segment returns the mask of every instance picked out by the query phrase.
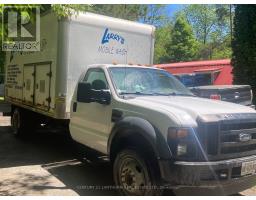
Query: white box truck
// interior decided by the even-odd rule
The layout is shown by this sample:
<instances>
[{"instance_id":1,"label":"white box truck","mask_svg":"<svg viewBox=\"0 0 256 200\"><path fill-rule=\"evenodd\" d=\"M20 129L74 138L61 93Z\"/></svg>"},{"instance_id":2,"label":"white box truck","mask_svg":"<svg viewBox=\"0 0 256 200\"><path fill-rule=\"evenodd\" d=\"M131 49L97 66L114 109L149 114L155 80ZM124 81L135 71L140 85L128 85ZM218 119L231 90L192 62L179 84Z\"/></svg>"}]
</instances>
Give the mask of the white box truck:
<instances>
[{"instance_id":1,"label":"white box truck","mask_svg":"<svg viewBox=\"0 0 256 200\"><path fill-rule=\"evenodd\" d=\"M43 114L56 119L69 119L70 107L70 103L77 80L81 74L89 64L118 63L152 64L153 60L154 40L154 34L155 28L149 25L103 16L87 12L70 18L59 20L52 12L41 17L40 38L41 36L41 50L37 52L7 52L6 61L5 100L13 104Z\"/></svg>"},{"instance_id":2,"label":"white box truck","mask_svg":"<svg viewBox=\"0 0 256 200\"><path fill-rule=\"evenodd\" d=\"M154 32L154 27L117 19L87 13L68 20L59 20L50 14L41 18L41 30L42 48L40 52L26 53L11 53L7 55L6 72L6 98L12 105L12 124L15 135L28 133L30 128L39 121L46 120L46 123L68 125L72 139L81 144L87 146L108 156L113 165L113 174L115 183L121 194L130 195L158 195L167 187L182 194L218 195L233 194L253 186L256 182L256 111L249 107L222 101L218 101L196 97L179 81L171 74L161 69L138 65L128 65L129 62L144 64L151 64L153 56ZM113 62L118 62L123 64L108 64Z\"/></svg>"}]
</instances>

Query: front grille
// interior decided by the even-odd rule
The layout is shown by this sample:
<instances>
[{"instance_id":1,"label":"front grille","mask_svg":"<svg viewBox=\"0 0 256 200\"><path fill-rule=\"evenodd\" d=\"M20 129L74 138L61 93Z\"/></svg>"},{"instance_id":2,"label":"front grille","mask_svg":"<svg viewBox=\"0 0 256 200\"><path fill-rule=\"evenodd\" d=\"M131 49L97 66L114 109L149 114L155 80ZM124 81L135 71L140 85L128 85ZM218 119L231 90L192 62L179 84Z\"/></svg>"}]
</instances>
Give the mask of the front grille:
<instances>
[{"instance_id":1,"label":"front grille","mask_svg":"<svg viewBox=\"0 0 256 200\"><path fill-rule=\"evenodd\" d=\"M199 151L199 160L212 161L230 159L249 156L252 155L256 155L256 113L242 113L240 114L232 114L210 115L206 115L198 119L198 127L197 131L200 137L201 145L203 147L203 151ZM246 135L248 139L243 139L245 138L240 135Z\"/></svg>"},{"instance_id":2,"label":"front grille","mask_svg":"<svg viewBox=\"0 0 256 200\"><path fill-rule=\"evenodd\" d=\"M251 129L256 128L256 122L238 122L234 123L222 123L220 128L222 132L223 131L237 130L246 129Z\"/></svg>"},{"instance_id":3,"label":"front grille","mask_svg":"<svg viewBox=\"0 0 256 200\"><path fill-rule=\"evenodd\" d=\"M243 152L247 152L256 150L256 122L237 122L233 123L221 123L220 128L220 153L223 154L238 153ZM250 137L248 140L248 138L244 141L240 138L242 134Z\"/></svg>"}]
</instances>

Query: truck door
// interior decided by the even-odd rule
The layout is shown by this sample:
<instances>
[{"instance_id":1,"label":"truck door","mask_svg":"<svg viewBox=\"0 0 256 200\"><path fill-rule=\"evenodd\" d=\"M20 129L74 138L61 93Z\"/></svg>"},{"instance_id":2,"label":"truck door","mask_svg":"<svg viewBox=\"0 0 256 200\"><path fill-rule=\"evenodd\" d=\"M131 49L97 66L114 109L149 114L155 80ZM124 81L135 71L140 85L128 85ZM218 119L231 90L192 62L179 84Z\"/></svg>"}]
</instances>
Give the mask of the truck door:
<instances>
[{"instance_id":1,"label":"truck door","mask_svg":"<svg viewBox=\"0 0 256 200\"><path fill-rule=\"evenodd\" d=\"M39 64L35 66L36 70L35 71L35 80L36 78L35 85L35 105L41 109L46 110L48 110L50 106L50 100L51 102L50 93L50 89L51 71L51 64L49 63L45 64Z\"/></svg>"},{"instance_id":2,"label":"truck door","mask_svg":"<svg viewBox=\"0 0 256 200\"><path fill-rule=\"evenodd\" d=\"M95 102L86 103L82 102L77 102L73 98L73 106L71 106L71 110L70 131L73 139L85 145L95 149L104 153L108 152L107 151L107 139L109 134L111 122L111 114L112 112L111 105L103 105L99 103ZM103 70L99 68L90 68L87 72L83 80L84 82L91 83L93 89L98 90L105 89L109 89L108 84Z\"/></svg>"},{"instance_id":3,"label":"truck door","mask_svg":"<svg viewBox=\"0 0 256 200\"><path fill-rule=\"evenodd\" d=\"M24 80L23 85L23 102L26 104L33 105L34 101L34 75L35 77L34 65L24 65L23 72L24 75L23 80Z\"/></svg>"}]
</instances>

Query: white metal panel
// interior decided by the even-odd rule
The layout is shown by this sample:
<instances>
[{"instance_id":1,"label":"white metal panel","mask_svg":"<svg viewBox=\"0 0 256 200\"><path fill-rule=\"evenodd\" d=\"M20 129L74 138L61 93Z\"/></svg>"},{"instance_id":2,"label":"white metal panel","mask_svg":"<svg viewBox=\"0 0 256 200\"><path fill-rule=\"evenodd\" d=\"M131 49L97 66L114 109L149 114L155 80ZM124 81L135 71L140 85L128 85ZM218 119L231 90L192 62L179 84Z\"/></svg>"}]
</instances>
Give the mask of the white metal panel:
<instances>
[{"instance_id":1,"label":"white metal panel","mask_svg":"<svg viewBox=\"0 0 256 200\"><path fill-rule=\"evenodd\" d=\"M34 66L32 65L28 66L24 66L23 75L24 73L23 81L24 79L23 88L23 102L27 104L33 104L34 96Z\"/></svg>"},{"instance_id":2,"label":"white metal panel","mask_svg":"<svg viewBox=\"0 0 256 200\"><path fill-rule=\"evenodd\" d=\"M96 25L102 25L100 26L94 26L84 19L88 16L91 20L91 15L86 15L83 16L84 23L75 23L71 21L69 31L68 58L68 74L66 100L66 112L70 112L70 102L78 79L81 73L85 70L88 65L95 64L110 64L115 63L126 64L130 63L137 64L152 64L153 53L154 29L150 26L116 19L111 25L108 17L100 17L101 23ZM124 24L126 23L130 26L134 25L134 28L128 31ZM99 18L94 15L96 17L95 21L99 22ZM140 31L136 32L137 25ZM144 32L142 32L144 27Z\"/></svg>"},{"instance_id":3,"label":"white metal panel","mask_svg":"<svg viewBox=\"0 0 256 200\"><path fill-rule=\"evenodd\" d=\"M36 81L35 90L35 104L36 106L46 110L49 108L50 92L50 73L51 69L50 68L50 64L39 64L41 65L36 65L35 68L36 75L35 76Z\"/></svg>"},{"instance_id":4,"label":"white metal panel","mask_svg":"<svg viewBox=\"0 0 256 200\"><path fill-rule=\"evenodd\" d=\"M87 12L85 13L80 13L80 14L76 16L72 16L71 19L74 22L82 24L87 26L88 25L102 27L112 27L112 28L117 30L121 30L125 32L131 32L135 33L149 35L153 33L151 32L154 32L155 28L154 26L132 21L111 17Z\"/></svg>"},{"instance_id":5,"label":"white metal panel","mask_svg":"<svg viewBox=\"0 0 256 200\"><path fill-rule=\"evenodd\" d=\"M22 106L23 94L23 89L24 77L23 70L28 64L33 63L33 64L45 62L51 62L52 70L52 77L51 84L52 82L51 96L54 97L55 95L55 87L56 83L55 82L57 59L58 47L57 49L58 39L58 19L54 13L50 13L45 15L41 16L40 23L41 27L40 28L40 36L41 50L37 52L6 52L6 65L5 63L6 69L6 78L8 78L9 77L8 72L11 73L15 71L16 76L12 78L13 80L8 81L8 83L6 79L5 84L6 87L5 92L5 96L7 101ZM54 107L55 103L55 98L52 98L50 109L47 113L52 117L55 113ZM9 66L16 66L20 69L14 69L14 67L7 67ZM38 108L35 104L30 107ZM22 100L18 101L14 98L19 98ZM45 110L42 114L46 114ZM40 113L41 109L37 111Z\"/></svg>"},{"instance_id":6,"label":"white metal panel","mask_svg":"<svg viewBox=\"0 0 256 200\"><path fill-rule=\"evenodd\" d=\"M22 101L22 97L23 81L23 70L22 65L16 64L12 64L14 65L7 65L5 68L6 72L5 83L5 96L19 101Z\"/></svg>"}]
</instances>

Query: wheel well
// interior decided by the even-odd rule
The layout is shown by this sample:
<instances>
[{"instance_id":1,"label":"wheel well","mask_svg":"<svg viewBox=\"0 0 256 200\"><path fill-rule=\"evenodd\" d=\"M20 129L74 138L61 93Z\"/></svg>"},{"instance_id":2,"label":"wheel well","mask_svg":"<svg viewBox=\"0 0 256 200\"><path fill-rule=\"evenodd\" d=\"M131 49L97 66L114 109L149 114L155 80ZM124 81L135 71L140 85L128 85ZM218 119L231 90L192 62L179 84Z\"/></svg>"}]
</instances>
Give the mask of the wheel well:
<instances>
[{"instance_id":1,"label":"wheel well","mask_svg":"<svg viewBox=\"0 0 256 200\"><path fill-rule=\"evenodd\" d=\"M129 147L134 148L142 153L143 153L148 156L152 159L153 158L157 159L157 156L153 148L149 142L141 135L137 133L133 132L125 135L117 133L115 137L113 139L111 143L110 152L110 160L114 162L115 158L120 151L125 148Z\"/></svg>"}]
</instances>

